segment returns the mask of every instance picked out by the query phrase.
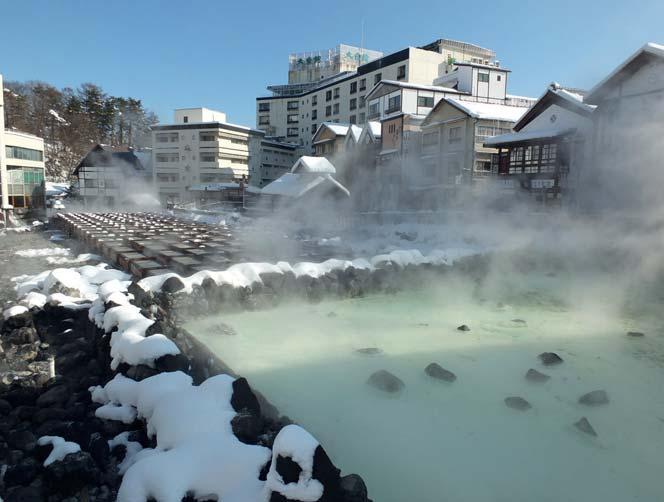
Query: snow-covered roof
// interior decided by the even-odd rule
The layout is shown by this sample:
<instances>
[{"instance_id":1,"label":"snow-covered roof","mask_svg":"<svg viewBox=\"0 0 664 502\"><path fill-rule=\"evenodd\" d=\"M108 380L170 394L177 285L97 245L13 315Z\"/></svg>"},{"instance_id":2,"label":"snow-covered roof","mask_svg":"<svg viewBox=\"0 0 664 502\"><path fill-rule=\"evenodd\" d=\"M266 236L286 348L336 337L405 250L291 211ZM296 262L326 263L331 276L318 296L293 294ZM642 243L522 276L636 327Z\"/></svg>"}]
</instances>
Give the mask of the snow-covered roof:
<instances>
[{"instance_id":1,"label":"snow-covered roof","mask_svg":"<svg viewBox=\"0 0 664 502\"><path fill-rule=\"evenodd\" d=\"M291 173L307 173L330 174L335 174L336 170L333 164L325 157L301 156L296 162L291 169Z\"/></svg>"},{"instance_id":2,"label":"snow-covered roof","mask_svg":"<svg viewBox=\"0 0 664 502\"><path fill-rule=\"evenodd\" d=\"M515 131L519 131L553 104L556 103L556 98L564 101L569 104L574 108L565 107L582 116L589 116L597 106L586 104L582 93L565 88L556 82L552 82L538 99L518 121L514 126Z\"/></svg>"},{"instance_id":3,"label":"snow-covered roof","mask_svg":"<svg viewBox=\"0 0 664 502\"><path fill-rule=\"evenodd\" d=\"M64 195L70 187L70 183L60 183L50 182L46 181L45 184L45 196L55 196Z\"/></svg>"},{"instance_id":4,"label":"snow-covered roof","mask_svg":"<svg viewBox=\"0 0 664 502\"><path fill-rule=\"evenodd\" d=\"M569 101L574 104L578 105L586 109L591 112L597 107L594 105L586 104L584 101L584 97L583 95L569 90L562 87L558 87L556 88L552 88L551 91L560 97Z\"/></svg>"},{"instance_id":5,"label":"snow-covered roof","mask_svg":"<svg viewBox=\"0 0 664 502\"><path fill-rule=\"evenodd\" d=\"M380 138L382 133L382 127L380 122L376 121L368 121L368 126L374 138Z\"/></svg>"},{"instance_id":6,"label":"snow-covered roof","mask_svg":"<svg viewBox=\"0 0 664 502\"><path fill-rule=\"evenodd\" d=\"M351 124L349 128L350 132L352 136L356 143L359 139L362 131L362 128L354 124Z\"/></svg>"},{"instance_id":7,"label":"snow-covered roof","mask_svg":"<svg viewBox=\"0 0 664 502\"><path fill-rule=\"evenodd\" d=\"M532 131L516 132L504 134L492 137L484 141L484 146L490 146L506 144L526 141L540 139L548 139L563 136L574 133L576 130L575 128L563 129L565 130L556 129L552 129Z\"/></svg>"},{"instance_id":8,"label":"snow-covered roof","mask_svg":"<svg viewBox=\"0 0 664 502\"><path fill-rule=\"evenodd\" d=\"M316 187L324 183L330 183L350 197L349 191L328 174L292 173L286 173L279 178L262 188L261 193L265 195L272 195L299 198Z\"/></svg>"},{"instance_id":9,"label":"snow-covered roof","mask_svg":"<svg viewBox=\"0 0 664 502\"><path fill-rule=\"evenodd\" d=\"M230 189L240 189L240 183L230 182L219 182L217 183L208 183L191 185L189 188L190 191L220 191Z\"/></svg>"},{"instance_id":10,"label":"snow-covered roof","mask_svg":"<svg viewBox=\"0 0 664 502\"><path fill-rule=\"evenodd\" d=\"M599 91L617 77L626 67L634 62L642 55L647 54L658 57L664 58L664 45L648 42L640 48L591 89L586 96L586 102L593 102L598 96Z\"/></svg>"},{"instance_id":11,"label":"snow-covered roof","mask_svg":"<svg viewBox=\"0 0 664 502\"><path fill-rule=\"evenodd\" d=\"M453 88L435 85L425 85L406 82L389 80L381 80L368 92L365 99L369 99L379 87L386 85L404 88L437 92L449 93L462 95L463 94L468 94Z\"/></svg>"},{"instance_id":12,"label":"snow-covered roof","mask_svg":"<svg viewBox=\"0 0 664 502\"><path fill-rule=\"evenodd\" d=\"M512 122L516 122L523 114L527 112L528 108L488 103L465 101L453 98L445 98L445 101L472 117L477 119L494 120L499 120Z\"/></svg>"}]
</instances>

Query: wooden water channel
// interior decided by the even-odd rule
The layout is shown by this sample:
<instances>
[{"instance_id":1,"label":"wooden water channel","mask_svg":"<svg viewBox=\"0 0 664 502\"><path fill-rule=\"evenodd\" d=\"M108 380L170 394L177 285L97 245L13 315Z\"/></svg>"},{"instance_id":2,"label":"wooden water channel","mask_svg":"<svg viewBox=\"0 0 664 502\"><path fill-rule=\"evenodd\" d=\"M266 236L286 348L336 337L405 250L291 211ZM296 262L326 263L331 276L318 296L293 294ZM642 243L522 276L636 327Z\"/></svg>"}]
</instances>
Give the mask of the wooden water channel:
<instances>
[{"instance_id":1,"label":"wooden water channel","mask_svg":"<svg viewBox=\"0 0 664 502\"><path fill-rule=\"evenodd\" d=\"M56 225L72 236L77 238L110 263L127 271L139 278L173 272L183 275L190 275L200 270L223 269L240 260L242 253L241 246L231 230L226 225L209 225L181 220L168 215L153 213L59 213L56 218Z\"/></svg>"}]
</instances>

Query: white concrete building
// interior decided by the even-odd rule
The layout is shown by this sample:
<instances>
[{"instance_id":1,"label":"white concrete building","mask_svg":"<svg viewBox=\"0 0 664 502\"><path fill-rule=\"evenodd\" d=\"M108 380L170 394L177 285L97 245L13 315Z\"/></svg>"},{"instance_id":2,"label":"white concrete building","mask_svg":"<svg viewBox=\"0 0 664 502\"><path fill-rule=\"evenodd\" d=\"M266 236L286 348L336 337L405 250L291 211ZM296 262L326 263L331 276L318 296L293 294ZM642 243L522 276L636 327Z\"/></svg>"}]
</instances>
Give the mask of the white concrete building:
<instances>
[{"instance_id":1,"label":"white concrete building","mask_svg":"<svg viewBox=\"0 0 664 502\"><path fill-rule=\"evenodd\" d=\"M266 137L261 141L259 170L250 172L249 181L252 186L262 187L270 183L290 171L293 165L301 155L301 148L298 144L280 141ZM256 163L250 164L255 167Z\"/></svg>"},{"instance_id":2,"label":"white concrete building","mask_svg":"<svg viewBox=\"0 0 664 502\"><path fill-rule=\"evenodd\" d=\"M375 85L384 80L431 86L449 64L464 61L491 64L495 61L495 52L470 44L442 39L421 48L410 47L359 66L355 71L328 76L313 86L309 83L303 89L288 87L288 93L275 86L268 87L273 91L273 96L256 98L256 126L268 135L302 145L307 152L313 153L312 137L322 122L334 122L363 125L368 119L367 95Z\"/></svg>"},{"instance_id":3,"label":"white concrete building","mask_svg":"<svg viewBox=\"0 0 664 502\"><path fill-rule=\"evenodd\" d=\"M189 186L209 183L240 182L248 183L250 174L260 172L260 144L265 132L226 122L226 115L222 112L201 108L188 108L175 111L173 124L152 126L154 183L157 188L159 198L162 203L180 203L192 201L195 197L188 191Z\"/></svg>"}]
</instances>

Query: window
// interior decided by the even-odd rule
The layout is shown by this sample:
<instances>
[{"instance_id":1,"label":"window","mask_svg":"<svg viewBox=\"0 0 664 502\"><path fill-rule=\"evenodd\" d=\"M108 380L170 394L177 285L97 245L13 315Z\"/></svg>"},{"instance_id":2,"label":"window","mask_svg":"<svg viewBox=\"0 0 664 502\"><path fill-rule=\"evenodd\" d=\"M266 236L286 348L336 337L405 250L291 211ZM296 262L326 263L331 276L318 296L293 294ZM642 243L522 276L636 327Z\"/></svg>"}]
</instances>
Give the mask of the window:
<instances>
[{"instance_id":1,"label":"window","mask_svg":"<svg viewBox=\"0 0 664 502\"><path fill-rule=\"evenodd\" d=\"M299 119L298 114L291 114L287 115L287 123L291 124L292 123L298 123Z\"/></svg>"},{"instance_id":2,"label":"window","mask_svg":"<svg viewBox=\"0 0 664 502\"><path fill-rule=\"evenodd\" d=\"M382 80L382 73L379 73L374 75L374 86Z\"/></svg>"},{"instance_id":3,"label":"window","mask_svg":"<svg viewBox=\"0 0 664 502\"><path fill-rule=\"evenodd\" d=\"M455 143L460 141L461 139L461 127L454 127L450 128L448 133L449 143Z\"/></svg>"},{"instance_id":4,"label":"window","mask_svg":"<svg viewBox=\"0 0 664 502\"><path fill-rule=\"evenodd\" d=\"M522 173L523 166L522 165L524 154L524 147L517 147L510 150L509 167L509 174L517 174Z\"/></svg>"},{"instance_id":5,"label":"window","mask_svg":"<svg viewBox=\"0 0 664 502\"><path fill-rule=\"evenodd\" d=\"M541 159L541 163L540 172L553 172L555 168L557 156L557 144L548 144L542 146Z\"/></svg>"},{"instance_id":6,"label":"window","mask_svg":"<svg viewBox=\"0 0 664 502\"><path fill-rule=\"evenodd\" d=\"M479 72L478 75L478 81L484 83L488 83L489 81L489 73Z\"/></svg>"},{"instance_id":7,"label":"window","mask_svg":"<svg viewBox=\"0 0 664 502\"><path fill-rule=\"evenodd\" d=\"M361 108L361 109L365 107L365 100L366 100L365 96L360 96L359 99L359 108Z\"/></svg>"},{"instance_id":8,"label":"window","mask_svg":"<svg viewBox=\"0 0 664 502\"><path fill-rule=\"evenodd\" d=\"M329 117L331 114L332 112L332 108L329 104L327 107L326 105L325 113L326 117Z\"/></svg>"},{"instance_id":9,"label":"window","mask_svg":"<svg viewBox=\"0 0 664 502\"><path fill-rule=\"evenodd\" d=\"M176 132L172 133L164 133L156 134L155 138L157 143L179 142L178 141L178 134L179 133Z\"/></svg>"},{"instance_id":10,"label":"window","mask_svg":"<svg viewBox=\"0 0 664 502\"><path fill-rule=\"evenodd\" d=\"M357 81L350 83L350 94L353 94L357 92Z\"/></svg>"},{"instance_id":11,"label":"window","mask_svg":"<svg viewBox=\"0 0 664 502\"><path fill-rule=\"evenodd\" d=\"M341 88L338 87L334 88L334 97L335 99L339 98L340 94L340 89Z\"/></svg>"},{"instance_id":12,"label":"window","mask_svg":"<svg viewBox=\"0 0 664 502\"><path fill-rule=\"evenodd\" d=\"M332 97L332 91L330 90L328 91L326 91L326 101L331 101Z\"/></svg>"},{"instance_id":13,"label":"window","mask_svg":"<svg viewBox=\"0 0 664 502\"><path fill-rule=\"evenodd\" d=\"M270 103L259 103L259 106L258 111L261 112L269 112L270 110Z\"/></svg>"},{"instance_id":14,"label":"window","mask_svg":"<svg viewBox=\"0 0 664 502\"><path fill-rule=\"evenodd\" d=\"M388 108L385 113L391 113L397 111L399 111L401 107L401 95L399 94L397 95L389 98L388 103Z\"/></svg>"},{"instance_id":15,"label":"window","mask_svg":"<svg viewBox=\"0 0 664 502\"><path fill-rule=\"evenodd\" d=\"M259 125L269 125L270 122L269 117L270 116L260 116L259 119Z\"/></svg>"},{"instance_id":16,"label":"window","mask_svg":"<svg viewBox=\"0 0 664 502\"><path fill-rule=\"evenodd\" d=\"M317 123L316 125L315 123L311 125L311 134L314 134L316 132L317 128Z\"/></svg>"},{"instance_id":17,"label":"window","mask_svg":"<svg viewBox=\"0 0 664 502\"><path fill-rule=\"evenodd\" d=\"M297 101L288 101L287 104L287 110L298 110L299 106L299 102Z\"/></svg>"},{"instance_id":18,"label":"window","mask_svg":"<svg viewBox=\"0 0 664 502\"><path fill-rule=\"evenodd\" d=\"M438 141L438 136L437 132L430 132L432 133L427 133L423 134L422 138L422 142L423 146L429 146L436 145Z\"/></svg>"},{"instance_id":19,"label":"window","mask_svg":"<svg viewBox=\"0 0 664 502\"><path fill-rule=\"evenodd\" d=\"M400 80L405 78L406 76L406 66L404 65L402 65L397 68L397 79Z\"/></svg>"},{"instance_id":20,"label":"window","mask_svg":"<svg viewBox=\"0 0 664 502\"><path fill-rule=\"evenodd\" d=\"M333 112L334 114L338 114L339 112L339 103L335 103L333 106Z\"/></svg>"},{"instance_id":21,"label":"window","mask_svg":"<svg viewBox=\"0 0 664 502\"><path fill-rule=\"evenodd\" d=\"M216 152L200 152L200 157L199 157L201 162L214 162L218 159L217 158Z\"/></svg>"},{"instance_id":22,"label":"window","mask_svg":"<svg viewBox=\"0 0 664 502\"><path fill-rule=\"evenodd\" d=\"M364 78L360 80L360 84L359 89L361 91L366 90L366 78Z\"/></svg>"},{"instance_id":23,"label":"window","mask_svg":"<svg viewBox=\"0 0 664 502\"><path fill-rule=\"evenodd\" d=\"M496 80L499 81L501 81L501 77L503 77L499 74L496 75Z\"/></svg>"},{"instance_id":24,"label":"window","mask_svg":"<svg viewBox=\"0 0 664 502\"><path fill-rule=\"evenodd\" d=\"M313 95L315 96L312 96L312 105L317 105L317 95Z\"/></svg>"},{"instance_id":25,"label":"window","mask_svg":"<svg viewBox=\"0 0 664 502\"><path fill-rule=\"evenodd\" d=\"M360 113L359 115L359 119L360 123L364 123L366 119L366 117L365 113Z\"/></svg>"},{"instance_id":26,"label":"window","mask_svg":"<svg viewBox=\"0 0 664 502\"><path fill-rule=\"evenodd\" d=\"M350 118L350 124L356 124L357 122L356 118L357 119L356 115L351 115Z\"/></svg>"},{"instance_id":27,"label":"window","mask_svg":"<svg viewBox=\"0 0 664 502\"><path fill-rule=\"evenodd\" d=\"M351 98L349 104L349 109L351 110L355 110L357 107L357 99L355 98Z\"/></svg>"},{"instance_id":28,"label":"window","mask_svg":"<svg viewBox=\"0 0 664 502\"><path fill-rule=\"evenodd\" d=\"M157 176L157 181L162 182L174 182L178 181L177 176L177 174L165 173L158 173ZM86 180L86 187L88 187L88 181L90 180Z\"/></svg>"},{"instance_id":29,"label":"window","mask_svg":"<svg viewBox=\"0 0 664 502\"><path fill-rule=\"evenodd\" d=\"M524 173L537 173L539 169L539 161L540 145L532 145L525 148L524 159Z\"/></svg>"},{"instance_id":30,"label":"window","mask_svg":"<svg viewBox=\"0 0 664 502\"><path fill-rule=\"evenodd\" d=\"M183 118L183 122L186 123L188 123L188 116L184 116Z\"/></svg>"},{"instance_id":31,"label":"window","mask_svg":"<svg viewBox=\"0 0 664 502\"><path fill-rule=\"evenodd\" d=\"M417 106L422 107L426 107L430 108L434 106L434 98L432 97L422 96L418 96Z\"/></svg>"},{"instance_id":32,"label":"window","mask_svg":"<svg viewBox=\"0 0 664 502\"><path fill-rule=\"evenodd\" d=\"M311 115L312 120L316 120L317 118L317 110L312 110Z\"/></svg>"},{"instance_id":33,"label":"window","mask_svg":"<svg viewBox=\"0 0 664 502\"><path fill-rule=\"evenodd\" d=\"M177 153L156 153L155 158L156 162L164 163L173 162L178 162L179 160L179 154Z\"/></svg>"},{"instance_id":34,"label":"window","mask_svg":"<svg viewBox=\"0 0 664 502\"><path fill-rule=\"evenodd\" d=\"M380 115L379 114L379 104L380 103L376 102L375 103L371 103L369 106L369 118Z\"/></svg>"},{"instance_id":35,"label":"window","mask_svg":"<svg viewBox=\"0 0 664 502\"><path fill-rule=\"evenodd\" d=\"M201 132L199 135L199 140L202 141L214 141L218 138L216 133L208 132Z\"/></svg>"},{"instance_id":36,"label":"window","mask_svg":"<svg viewBox=\"0 0 664 502\"><path fill-rule=\"evenodd\" d=\"M36 161L43 161L43 152L39 150L13 146L5 146L6 157L8 158L25 160Z\"/></svg>"}]
</instances>

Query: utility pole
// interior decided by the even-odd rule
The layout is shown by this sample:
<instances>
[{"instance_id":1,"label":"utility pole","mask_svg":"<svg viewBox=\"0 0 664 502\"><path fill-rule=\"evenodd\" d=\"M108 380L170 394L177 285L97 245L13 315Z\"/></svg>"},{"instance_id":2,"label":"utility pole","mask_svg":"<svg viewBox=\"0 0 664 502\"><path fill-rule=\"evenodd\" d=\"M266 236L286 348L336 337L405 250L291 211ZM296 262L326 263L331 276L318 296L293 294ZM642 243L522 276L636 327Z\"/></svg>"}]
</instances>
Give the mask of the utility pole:
<instances>
[{"instance_id":1,"label":"utility pole","mask_svg":"<svg viewBox=\"0 0 664 502\"><path fill-rule=\"evenodd\" d=\"M1 207L4 218L5 227L9 226L8 216L11 208L9 204L8 191L8 184L6 160L6 153L4 137L5 129L4 93L4 91L2 75L0 73L0 180L1 202Z\"/></svg>"}]
</instances>

